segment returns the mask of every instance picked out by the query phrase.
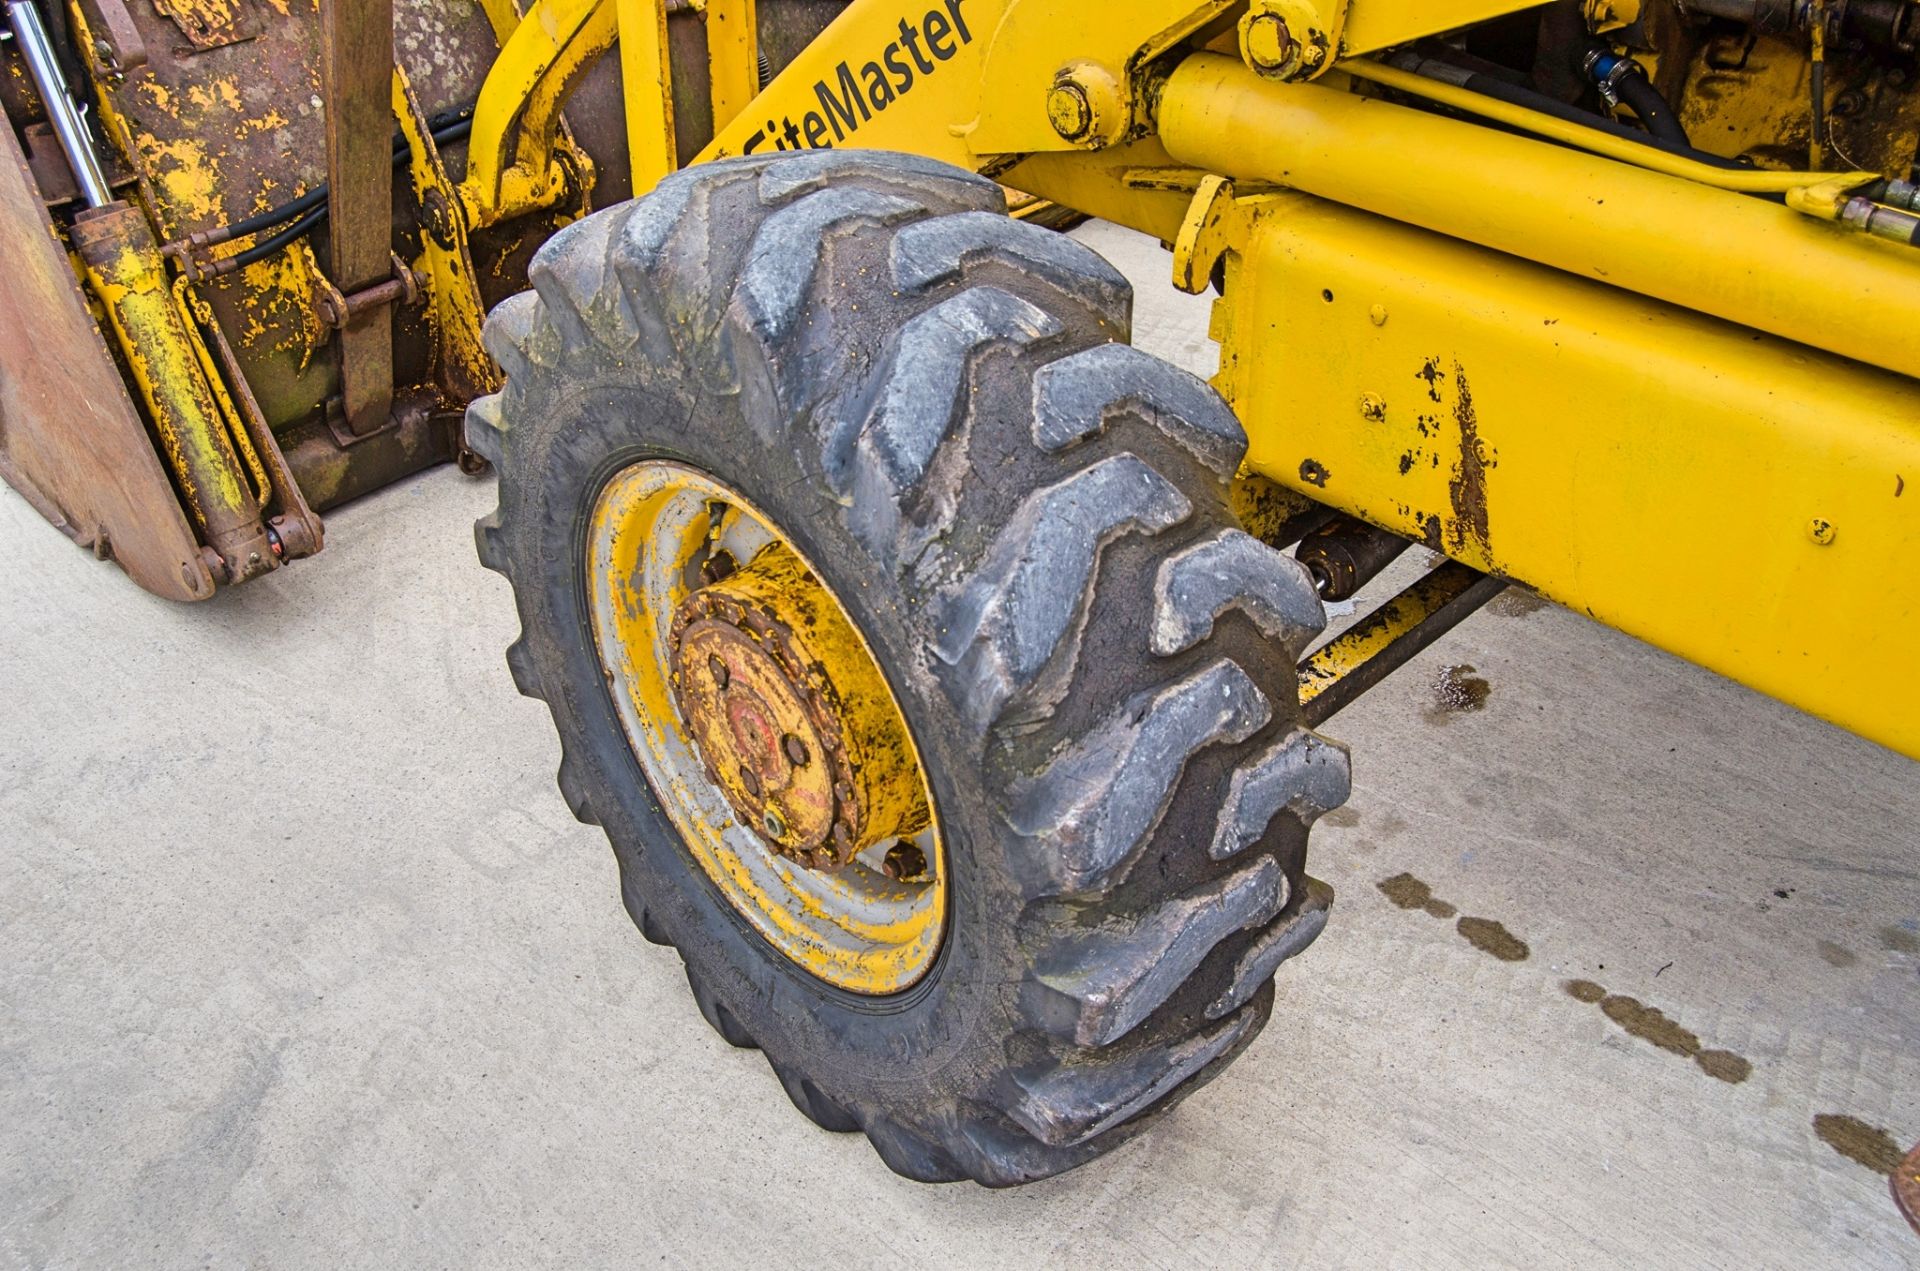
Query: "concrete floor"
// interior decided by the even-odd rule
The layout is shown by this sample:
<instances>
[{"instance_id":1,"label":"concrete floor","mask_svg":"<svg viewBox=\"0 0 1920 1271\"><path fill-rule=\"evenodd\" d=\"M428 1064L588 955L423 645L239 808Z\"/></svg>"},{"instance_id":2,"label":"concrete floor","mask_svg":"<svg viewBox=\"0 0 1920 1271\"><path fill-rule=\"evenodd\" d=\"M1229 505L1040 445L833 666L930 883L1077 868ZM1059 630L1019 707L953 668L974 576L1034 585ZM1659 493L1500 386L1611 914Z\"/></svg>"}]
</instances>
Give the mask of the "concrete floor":
<instances>
[{"instance_id":1,"label":"concrete floor","mask_svg":"<svg viewBox=\"0 0 1920 1271\"><path fill-rule=\"evenodd\" d=\"M889 1174L861 1139L822 1133L793 1111L757 1054L729 1050L697 1016L675 958L629 928L601 833L572 822L551 785L558 750L542 707L515 696L500 656L517 627L505 583L473 563L470 523L492 504L490 487L442 469L333 515L324 555L194 610L154 602L59 538L11 491L0 490L0 956L0 1264L36 1267L489 1267L630 1265L1325 1265L1916 1266L1920 1249L1870 1165L1920 1134L1920 767L1563 611L1510 593L1333 724L1355 753L1355 798L1316 835L1316 868L1340 893L1327 937L1283 974L1274 1024L1236 1067L1143 1139L1088 1169L1014 1193L911 1185ZM1141 342L1202 365L1204 306L1165 291L1163 257L1116 230L1082 230L1142 279ZM1571 981L1604 985L1605 1002L1581 1001Z\"/></svg>"}]
</instances>

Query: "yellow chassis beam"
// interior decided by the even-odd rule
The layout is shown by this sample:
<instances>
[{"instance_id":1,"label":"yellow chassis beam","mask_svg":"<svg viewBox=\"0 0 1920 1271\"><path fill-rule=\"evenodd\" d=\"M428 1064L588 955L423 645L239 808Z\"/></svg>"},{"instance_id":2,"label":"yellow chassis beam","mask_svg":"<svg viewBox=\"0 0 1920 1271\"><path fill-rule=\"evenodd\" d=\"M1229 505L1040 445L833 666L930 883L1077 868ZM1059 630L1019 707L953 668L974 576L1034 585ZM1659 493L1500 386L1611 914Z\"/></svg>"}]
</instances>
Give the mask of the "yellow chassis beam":
<instances>
[{"instance_id":1,"label":"yellow chassis beam","mask_svg":"<svg viewBox=\"0 0 1920 1271\"><path fill-rule=\"evenodd\" d=\"M1908 566L1920 534L1920 418L1920 386L1911 380L1432 233L1298 194L1264 199L1228 262L1226 296L1215 308L1224 361L1217 383L1250 427L1250 466L1283 484L1417 539L1469 565L1528 583L1577 610L1909 754L1920 754L1920 677L1914 676L1920 576Z\"/></svg>"},{"instance_id":2,"label":"yellow chassis beam","mask_svg":"<svg viewBox=\"0 0 1920 1271\"><path fill-rule=\"evenodd\" d=\"M1054 201L1143 230L1176 246L1175 277L1192 291L1224 278L1214 329L1224 349L1218 383L1251 435L1250 468L1298 491L1424 541L1464 564L1532 585L1573 608L1914 756L1920 756L1920 576L1909 567L1920 540L1920 337L1920 257L1819 220L1852 177L1758 177L1788 208L1716 187L1680 163L1597 156L1358 97L1337 70L1391 80L1359 55L1530 5L1505 0L1110 1L1095 24L1066 0L857 0L756 98L738 105L745 41L736 18L709 54L726 72L726 123L701 158L833 146L906 150L996 174ZM565 91L523 59L486 92L556 102ZM479 165L483 205L516 152L504 130ZM634 152L659 155L657 108L629 112ZM591 25L590 0L537 0L521 25L551 13ZM657 6L619 0L619 30L657 21ZM1518 117L1500 122L1553 137L1551 125ZM653 31L633 31L634 46L658 47Z\"/></svg>"}]
</instances>

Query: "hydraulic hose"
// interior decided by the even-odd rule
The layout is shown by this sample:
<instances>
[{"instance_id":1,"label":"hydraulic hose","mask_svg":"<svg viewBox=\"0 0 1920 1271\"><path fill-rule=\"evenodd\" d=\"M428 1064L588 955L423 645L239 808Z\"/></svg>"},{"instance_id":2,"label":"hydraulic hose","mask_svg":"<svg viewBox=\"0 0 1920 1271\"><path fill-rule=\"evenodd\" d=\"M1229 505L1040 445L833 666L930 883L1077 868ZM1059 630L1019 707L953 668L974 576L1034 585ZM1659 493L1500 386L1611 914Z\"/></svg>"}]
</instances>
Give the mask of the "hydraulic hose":
<instances>
[{"instance_id":1,"label":"hydraulic hose","mask_svg":"<svg viewBox=\"0 0 1920 1271\"><path fill-rule=\"evenodd\" d=\"M329 185L324 181L306 193L234 223L195 235L189 242L195 250L283 227L262 242L232 257L224 258L208 271L213 274L230 272L263 259L294 241L326 216L329 194ZM439 147L463 139L472 131L470 110L429 125L434 143ZM408 148L403 135L395 134L392 162L397 166L407 158ZM170 255L180 245L171 243L167 250Z\"/></svg>"},{"instance_id":2,"label":"hydraulic hose","mask_svg":"<svg viewBox=\"0 0 1920 1271\"><path fill-rule=\"evenodd\" d=\"M1405 52L1392 58L1390 64L1428 79L1455 85L1477 94L1708 165L1729 170L1745 170L1748 165L1692 147L1688 142L1671 140L1566 103L1550 95L1482 71L1471 69L1446 58Z\"/></svg>"},{"instance_id":3,"label":"hydraulic hose","mask_svg":"<svg viewBox=\"0 0 1920 1271\"><path fill-rule=\"evenodd\" d=\"M1584 66L1590 80L1610 105L1617 101L1630 107L1651 136L1690 148L1690 139L1671 106L1653 85L1638 62L1603 45L1596 45L1585 55Z\"/></svg>"},{"instance_id":4,"label":"hydraulic hose","mask_svg":"<svg viewBox=\"0 0 1920 1271\"><path fill-rule=\"evenodd\" d=\"M1628 74L1617 83L1615 92L1619 100L1630 108L1652 136L1691 149L1690 137L1670 105L1644 74Z\"/></svg>"}]
</instances>

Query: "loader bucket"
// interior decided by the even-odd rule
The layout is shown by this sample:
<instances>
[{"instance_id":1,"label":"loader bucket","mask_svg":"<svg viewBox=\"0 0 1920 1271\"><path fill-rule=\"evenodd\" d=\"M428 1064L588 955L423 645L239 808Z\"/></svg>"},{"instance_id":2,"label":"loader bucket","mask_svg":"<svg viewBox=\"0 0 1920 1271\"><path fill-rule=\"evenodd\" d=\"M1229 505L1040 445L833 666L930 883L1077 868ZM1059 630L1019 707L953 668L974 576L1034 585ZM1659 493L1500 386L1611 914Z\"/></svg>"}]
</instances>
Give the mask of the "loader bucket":
<instances>
[{"instance_id":1,"label":"loader bucket","mask_svg":"<svg viewBox=\"0 0 1920 1271\"><path fill-rule=\"evenodd\" d=\"M0 475L61 531L102 558L113 558L140 587L171 600L198 600L212 596L215 584L201 551L58 240L11 127L0 127L0 241L9 244L9 268L0 271Z\"/></svg>"}]
</instances>

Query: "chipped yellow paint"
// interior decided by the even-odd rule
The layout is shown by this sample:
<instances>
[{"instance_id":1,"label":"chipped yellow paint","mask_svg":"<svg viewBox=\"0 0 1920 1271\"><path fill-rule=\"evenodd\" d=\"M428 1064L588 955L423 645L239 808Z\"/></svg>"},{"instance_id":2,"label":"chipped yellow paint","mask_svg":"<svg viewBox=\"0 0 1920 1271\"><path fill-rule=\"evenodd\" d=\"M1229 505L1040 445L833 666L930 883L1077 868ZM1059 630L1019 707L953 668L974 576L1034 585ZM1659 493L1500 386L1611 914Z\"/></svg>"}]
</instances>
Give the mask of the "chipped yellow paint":
<instances>
[{"instance_id":1,"label":"chipped yellow paint","mask_svg":"<svg viewBox=\"0 0 1920 1271\"><path fill-rule=\"evenodd\" d=\"M807 869L769 851L761 839L731 819L730 805L716 787L655 789L694 861L738 912L782 954L823 980L854 992L876 996L898 992L917 982L931 965L944 935L950 880L938 817L917 748L867 644L830 590L822 584L817 591L839 610L868 665L862 670L885 691L886 703L910 752L900 778L919 784L907 797L928 807L928 882L889 884L863 865L841 870ZM588 530L594 549L588 568L595 642L628 729L629 739L650 773L684 771L668 763L669 753L696 753L682 722L672 686L668 634L673 611L692 593L685 580L689 567L711 540L714 504L746 518L806 567L805 559L764 513L715 479L680 465L649 460L616 475L597 499ZM710 510L703 516L675 520L669 510L697 499ZM665 595L649 598L649 577L676 580ZM892 903L876 904L870 889L877 885L890 894ZM721 809L718 818L701 809Z\"/></svg>"},{"instance_id":2,"label":"chipped yellow paint","mask_svg":"<svg viewBox=\"0 0 1920 1271\"><path fill-rule=\"evenodd\" d=\"M165 209L167 222L171 225L221 220L223 212L218 181L218 157L210 154L205 142L191 136L168 141L147 134L136 139L143 166L156 189L158 206Z\"/></svg>"},{"instance_id":3,"label":"chipped yellow paint","mask_svg":"<svg viewBox=\"0 0 1920 1271\"><path fill-rule=\"evenodd\" d=\"M408 171L417 203L424 209L437 202L440 214L425 216L420 235L421 253L411 265L425 277L429 297L428 314L436 381L459 401L499 389L500 371L482 344L481 332L484 310L456 184L451 180L427 128L425 116L404 68L396 65L392 81L393 107L408 148Z\"/></svg>"},{"instance_id":4,"label":"chipped yellow paint","mask_svg":"<svg viewBox=\"0 0 1920 1271\"><path fill-rule=\"evenodd\" d=\"M159 255L149 240L146 249L129 242L105 258L85 261L89 288L102 304L196 525L202 529L258 513L209 386L186 332Z\"/></svg>"},{"instance_id":5,"label":"chipped yellow paint","mask_svg":"<svg viewBox=\"0 0 1920 1271\"><path fill-rule=\"evenodd\" d=\"M194 291L188 278L183 273L174 279L173 298L186 336L226 428L229 440L252 479L254 499L264 505L270 497L271 487L265 466L230 394L201 332L202 325L211 325L215 319L210 307Z\"/></svg>"},{"instance_id":6,"label":"chipped yellow paint","mask_svg":"<svg viewBox=\"0 0 1920 1271\"><path fill-rule=\"evenodd\" d=\"M591 193L593 162L568 136L559 112L569 92L614 42L617 28L613 0L535 0L525 17L504 34L500 54L488 74L477 99L469 139L467 170L459 188L470 228L477 230L555 204L568 192L570 168L578 184ZM503 23L495 16L496 31Z\"/></svg>"}]
</instances>

